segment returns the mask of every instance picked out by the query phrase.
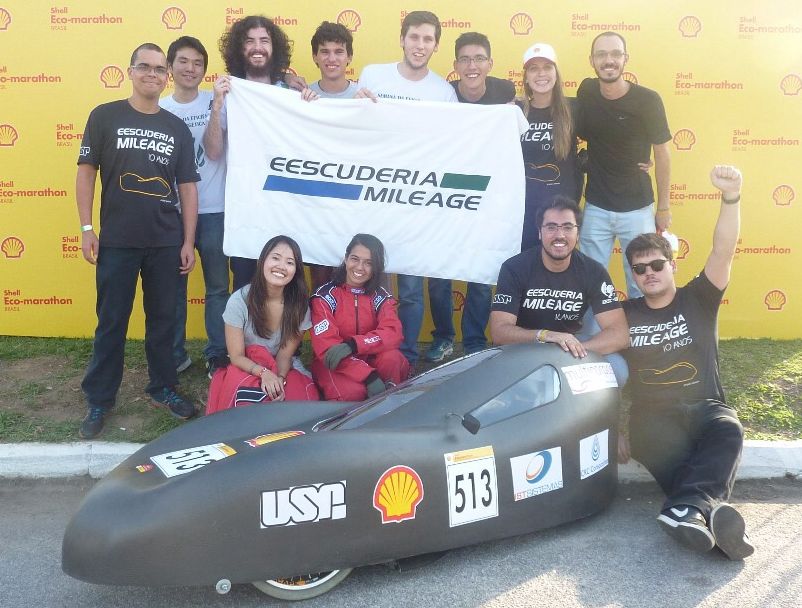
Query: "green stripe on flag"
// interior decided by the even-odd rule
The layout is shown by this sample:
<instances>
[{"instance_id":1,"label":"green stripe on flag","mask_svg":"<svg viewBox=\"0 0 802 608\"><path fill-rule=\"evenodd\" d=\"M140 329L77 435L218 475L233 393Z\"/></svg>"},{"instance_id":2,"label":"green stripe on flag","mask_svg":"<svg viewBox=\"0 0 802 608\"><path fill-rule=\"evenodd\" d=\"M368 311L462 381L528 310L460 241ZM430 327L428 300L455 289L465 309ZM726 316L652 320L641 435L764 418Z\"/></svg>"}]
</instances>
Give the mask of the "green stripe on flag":
<instances>
[{"instance_id":1,"label":"green stripe on flag","mask_svg":"<svg viewBox=\"0 0 802 608\"><path fill-rule=\"evenodd\" d=\"M444 173L442 181L440 185L444 188L468 190L485 191L490 181L490 176L462 174L448 173Z\"/></svg>"}]
</instances>

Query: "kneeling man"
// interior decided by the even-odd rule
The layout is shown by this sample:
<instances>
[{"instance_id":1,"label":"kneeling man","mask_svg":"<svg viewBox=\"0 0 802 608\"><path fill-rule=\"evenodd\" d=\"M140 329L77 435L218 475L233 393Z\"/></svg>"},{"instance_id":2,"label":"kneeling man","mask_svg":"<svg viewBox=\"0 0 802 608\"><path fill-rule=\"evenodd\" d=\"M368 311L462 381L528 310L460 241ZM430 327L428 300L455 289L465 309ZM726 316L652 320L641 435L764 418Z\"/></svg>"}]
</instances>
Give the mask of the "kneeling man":
<instances>
[{"instance_id":1,"label":"kneeling man","mask_svg":"<svg viewBox=\"0 0 802 608\"><path fill-rule=\"evenodd\" d=\"M742 179L738 168L718 165L711 171L711 182L721 193L721 206L713 237L713 247L702 272L683 287L677 288L674 277L676 266L669 243L657 234L643 234L632 240L625 250L635 281L644 296L623 303L630 329L630 348L624 353L630 367L633 400L630 422L631 454L651 472L667 496L657 520L666 532L694 551L708 551L717 545L730 559L739 560L752 554L754 549L745 533L744 520L734 508L725 502L731 494L743 444L743 430L735 411L726 404L719 374L717 340L717 316L723 293L729 281L731 266L739 234L739 204ZM629 460L629 446L623 438L619 443L619 461Z\"/></svg>"}]
</instances>

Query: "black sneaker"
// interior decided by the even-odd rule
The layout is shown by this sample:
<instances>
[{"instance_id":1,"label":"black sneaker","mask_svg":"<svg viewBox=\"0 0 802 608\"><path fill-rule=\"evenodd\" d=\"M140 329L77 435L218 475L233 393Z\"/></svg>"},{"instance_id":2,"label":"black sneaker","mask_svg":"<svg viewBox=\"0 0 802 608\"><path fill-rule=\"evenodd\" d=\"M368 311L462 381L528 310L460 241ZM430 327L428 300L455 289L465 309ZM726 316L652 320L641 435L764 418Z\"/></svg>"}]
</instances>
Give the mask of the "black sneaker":
<instances>
[{"instance_id":1,"label":"black sneaker","mask_svg":"<svg viewBox=\"0 0 802 608\"><path fill-rule=\"evenodd\" d=\"M88 412L81 424L79 430L79 436L84 439L92 439L98 435L103 429L104 423L105 409L98 407L90 407Z\"/></svg>"},{"instance_id":2,"label":"black sneaker","mask_svg":"<svg viewBox=\"0 0 802 608\"><path fill-rule=\"evenodd\" d=\"M678 505L664 510L658 515L657 519L664 531L688 548L698 552L705 552L711 550L715 545L715 540L713 535L707 527L707 523L699 510L689 505Z\"/></svg>"},{"instance_id":3,"label":"black sneaker","mask_svg":"<svg viewBox=\"0 0 802 608\"><path fill-rule=\"evenodd\" d=\"M222 369L226 367L230 364L230 358L226 355L219 356L213 356L209 358L206 364L207 374L208 378L211 380L214 374L218 369Z\"/></svg>"},{"instance_id":4,"label":"black sneaker","mask_svg":"<svg viewBox=\"0 0 802 608\"><path fill-rule=\"evenodd\" d=\"M716 544L730 560L741 560L753 554L755 549L745 531L745 523L743 518L734 507L726 503L721 503L711 511L710 520L710 529L714 537Z\"/></svg>"},{"instance_id":5,"label":"black sneaker","mask_svg":"<svg viewBox=\"0 0 802 608\"><path fill-rule=\"evenodd\" d=\"M167 407L174 417L184 420L190 419L197 414L193 403L176 393L174 389L170 387L165 387L154 393L149 394L153 404L158 407Z\"/></svg>"}]
</instances>

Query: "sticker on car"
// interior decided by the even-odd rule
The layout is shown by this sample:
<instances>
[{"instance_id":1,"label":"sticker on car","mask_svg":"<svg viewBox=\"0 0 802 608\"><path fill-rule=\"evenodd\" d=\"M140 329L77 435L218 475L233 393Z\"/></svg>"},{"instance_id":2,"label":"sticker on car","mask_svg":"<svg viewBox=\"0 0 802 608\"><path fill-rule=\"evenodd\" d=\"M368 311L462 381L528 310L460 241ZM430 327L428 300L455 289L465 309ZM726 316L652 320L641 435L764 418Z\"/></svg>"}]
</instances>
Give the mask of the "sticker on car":
<instances>
[{"instance_id":1,"label":"sticker on car","mask_svg":"<svg viewBox=\"0 0 802 608\"><path fill-rule=\"evenodd\" d=\"M377 481L373 497L373 505L381 514L382 524L401 522L407 520L415 519L417 506L423 501L424 491L422 480L416 471L410 467L402 465L396 465L386 470Z\"/></svg>"},{"instance_id":2,"label":"sticker on car","mask_svg":"<svg viewBox=\"0 0 802 608\"><path fill-rule=\"evenodd\" d=\"M285 432L273 433L260 435L244 441L247 444L252 447L258 447L270 443L303 435L306 434L302 431L287 431Z\"/></svg>"},{"instance_id":3,"label":"sticker on car","mask_svg":"<svg viewBox=\"0 0 802 608\"><path fill-rule=\"evenodd\" d=\"M494 452L492 445L444 454L448 489L449 517L449 526L454 527L498 516L498 502L497 481Z\"/></svg>"},{"instance_id":4,"label":"sticker on car","mask_svg":"<svg viewBox=\"0 0 802 608\"><path fill-rule=\"evenodd\" d=\"M611 365L607 362L599 362L597 363L584 363L570 366L562 367L562 371L568 381L570 387L573 394L578 395L596 391L608 388L617 388L618 384Z\"/></svg>"},{"instance_id":5,"label":"sticker on car","mask_svg":"<svg viewBox=\"0 0 802 608\"><path fill-rule=\"evenodd\" d=\"M510 462L513 484L514 500L518 501L563 488L563 478L561 454L561 447L556 447L511 458Z\"/></svg>"},{"instance_id":6,"label":"sticker on car","mask_svg":"<svg viewBox=\"0 0 802 608\"><path fill-rule=\"evenodd\" d=\"M149 458L167 478L190 473L211 463L236 454L236 450L223 443L218 443L202 446L188 448L154 456Z\"/></svg>"},{"instance_id":7,"label":"sticker on car","mask_svg":"<svg viewBox=\"0 0 802 608\"><path fill-rule=\"evenodd\" d=\"M262 492L260 508L260 527L265 528L317 522L325 520L346 519L346 480L336 482L330 483L320 483L297 486L284 489L271 490Z\"/></svg>"},{"instance_id":8,"label":"sticker on car","mask_svg":"<svg viewBox=\"0 0 802 608\"><path fill-rule=\"evenodd\" d=\"M580 478L585 479L591 476L607 467L609 463L608 453L609 439L609 429L605 430L580 440L579 446L580 460Z\"/></svg>"}]
</instances>

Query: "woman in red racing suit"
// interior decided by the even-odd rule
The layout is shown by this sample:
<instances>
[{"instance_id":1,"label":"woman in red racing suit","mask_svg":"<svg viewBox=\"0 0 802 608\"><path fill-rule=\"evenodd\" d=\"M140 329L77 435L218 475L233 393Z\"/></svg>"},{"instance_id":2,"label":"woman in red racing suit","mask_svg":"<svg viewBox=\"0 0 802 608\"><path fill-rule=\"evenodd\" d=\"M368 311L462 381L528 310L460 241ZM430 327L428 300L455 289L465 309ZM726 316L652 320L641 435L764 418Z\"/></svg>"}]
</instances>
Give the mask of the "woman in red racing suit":
<instances>
[{"instance_id":1,"label":"woman in red racing suit","mask_svg":"<svg viewBox=\"0 0 802 608\"><path fill-rule=\"evenodd\" d=\"M312 331L311 339L314 357L311 367L313 378L327 400L360 401L384 391L391 384L397 384L408 377L409 364L398 348L403 339L402 327L396 312L396 302L390 293L383 287L385 258L383 245L379 239L369 234L356 234L348 245L343 263L334 271L331 281L318 288L311 299Z\"/></svg>"}]
</instances>

